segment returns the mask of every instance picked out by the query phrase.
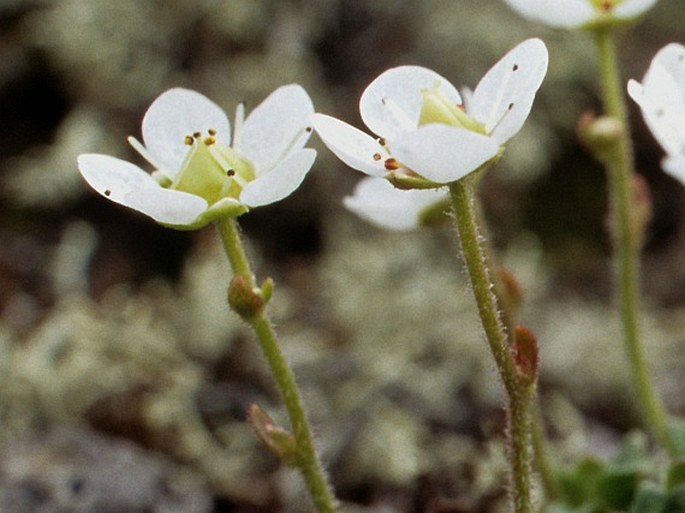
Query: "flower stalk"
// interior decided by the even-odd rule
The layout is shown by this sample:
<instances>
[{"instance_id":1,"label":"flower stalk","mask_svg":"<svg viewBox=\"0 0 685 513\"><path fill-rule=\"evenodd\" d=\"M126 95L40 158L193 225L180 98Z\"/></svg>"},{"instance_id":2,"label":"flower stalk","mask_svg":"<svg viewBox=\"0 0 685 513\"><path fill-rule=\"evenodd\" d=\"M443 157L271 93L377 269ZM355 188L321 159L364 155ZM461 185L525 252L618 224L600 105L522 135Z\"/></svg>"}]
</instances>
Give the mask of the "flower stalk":
<instances>
[{"instance_id":1,"label":"flower stalk","mask_svg":"<svg viewBox=\"0 0 685 513\"><path fill-rule=\"evenodd\" d=\"M520 375L509 340L503 326L503 322L490 272L487 254L481 243L472 176L468 177L450 184L450 192L456 224L460 239L463 256L486 338L508 397L507 420L507 428L512 500L515 513L532 513L531 492L531 399L535 389L534 383Z\"/></svg>"},{"instance_id":2,"label":"flower stalk","mask_svg":"<svg viewBox=\"0 0 685 513\"><path fill-rule=\"evenodd\" d=\"M640 293L639 278L639 256L642 238L641 227L633 215L634 203L633 185L634 181L633 150L630 138L624 90L620 75L613 27L599 27L594 32L599 61L602 93L606 114L617 120L624 128L616 138L614 143L602 156L608 172L610 213L618 297L625 348L635 388L645 422L655 437L670 454L675 454L676 448L668 433L666 411L652 383L642 342L639 314Z\"/></svg>"},{"instance_id":3,"label":"flower stalk","mask_svg":"<svg viewBox=\"0 0 685 513\"><path fill-rule=\"evenodd\" d=\"M314 446L313 439L299 390L292 372L281 350L273 327L265 312L262 304L250 312L242 311L241 316L253 329L270 368L287 410L295 443L296 454L291 461L301 472L315 507L319 513L333 513L337 512L335 499L332 489ZM224 218L217 222L217 227L227 256L236 277L243 288L254 291L255 296L269 298L271 291L270 279L261 289L256 287L255 278L240 238L237 222L234 218Z\"/></svg>"}]
</instances>

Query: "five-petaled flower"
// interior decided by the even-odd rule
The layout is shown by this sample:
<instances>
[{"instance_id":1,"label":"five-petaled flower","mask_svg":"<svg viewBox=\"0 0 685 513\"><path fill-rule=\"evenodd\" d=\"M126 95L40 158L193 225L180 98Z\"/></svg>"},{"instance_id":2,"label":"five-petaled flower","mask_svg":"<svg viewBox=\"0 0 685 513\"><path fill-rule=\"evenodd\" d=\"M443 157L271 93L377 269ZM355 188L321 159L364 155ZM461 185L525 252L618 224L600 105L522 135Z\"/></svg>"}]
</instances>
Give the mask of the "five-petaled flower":
<instances>
[{"instance_id":1,"label":"five-petaled flower","mask_svg":"<svg viewBox=\"0 0 685 513\"><path fill-rule=\"evenodd\" d=\"M128 142L156 169L151 175L134 164L109 156L98 154L83 154L78 157L78 167L83 177L97 192L113 201L141 212L163 225L179 229L196 229L225 216L237 216L252 208L276 202L292 193L301 183L315 160L316 151L303 148L310 135L313 106L308 94L298 85L293 84L277 89L245 118L243 103L237 107L232 140L229 120L223 110L203 95L194 91L178 88L168 90L154 101L143 118L142 129L143 144L131 136Z\"/></svg>"},{"instance_id":2,"label":"five-petaled flower","mask_svg":"<svg viewBox=\"0 0 685 513\"><path fill-rule=\"evenodd\" d=\"M589 28L609 24L626 22L636 18L653 6L657 0L505 0L507 4L523 16L533 21L541 22L554 27L571 29L584 27Z\"/></svg>"},{"instance_id":3,"label":"five-petaled flower","mask_svg":"<svg viewBox=\"0 0 685 513\"><path fill-rule=\"evenodd\" d=\"M685 46L675 43L671 43L660 50L653 59L642 83L630 79L628 85L629 94L641 108L646 123L667 154L662 163L663 169L685 183Z\"/></svg>"},{"instance_id":4,"label":"five-petaled flower","mask_svg":"<svg viewBox=\"0 0 685 513\"><path fill-rule=\"evenodd\" d=\"M314 115L313 127L329 149L347 165L374 177L388 179L397 189L366 181L345 202L347 207L366 219L389 228L406 229L416 226L418 213L444 197L444 191L404 191L399 189L434 189L458 180L500 158L506 142L520 130L531 109L534 98L547 70L548 54L544 43L538 39L529 39L512 49L486 73L473 92L469 91L462 96L452 84L434 71L419 66L403 66L389 69L376 78L364 91L359 102L362 120L378 137L373 137L335 118L319 113ZM394 211L398 216L396 220L391 219Z\"/></svg>"}]
</instances>

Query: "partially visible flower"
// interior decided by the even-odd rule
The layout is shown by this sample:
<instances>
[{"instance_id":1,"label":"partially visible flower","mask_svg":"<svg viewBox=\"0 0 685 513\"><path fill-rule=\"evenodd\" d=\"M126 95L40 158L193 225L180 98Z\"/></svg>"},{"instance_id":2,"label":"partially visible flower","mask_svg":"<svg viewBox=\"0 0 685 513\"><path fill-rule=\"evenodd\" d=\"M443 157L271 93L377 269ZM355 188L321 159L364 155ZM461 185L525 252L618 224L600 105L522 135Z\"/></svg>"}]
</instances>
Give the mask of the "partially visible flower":
<instances>
[{"instance_id":1,"label":"partially visible flower","mask_svg":"<svg viewBox=\"0 0 685 513\"><path fill-rule=\"evenodd\" d=\"M374 80L363 93L360 100L360 110L363 121L379 138L373 137L335 118L315 113L313 126L328 148L349 166L372 176L386 178L399 188L434 188L458 180L500 156L504 144L520 130L531 109L535 95L546 73L548 56L544 43L538 39L530 39L515 47L490 69L465 101L451 83L435 72L419 66L405 66L389 69Z\"/></svg>"},{"instance_id":2,"label":"partially visible flower","mask_svg":"<svg viewBox=\"0 0 685 513\"><path fill-rule=\"evenodd\" d=\"M166 91L153 102L143 118L142 129L143 144L129 136L129 143L156 169L151 175L134 164L109 156L98 154L83 154L78 157L78 167L83 177L97 192L113 201L148 215L161 224L177 229L196 229L224 216L238 216L251 208L276 202L292 193L301 183L314 162L316 151L303 148L310 135L313 104L303 88L294 84L278 88L245 118L243 103L237 107L233 138L231 139L230 123L224 111L200 93L186 89L176 88Z\"/></svg>"},{"instance_id":3,"label":"partially visible flower","mask_svg":"<svg viewBox=\"0 0 685 513\"><path fill-rule=\"evenodd\" d=\"M352 195L345 197L343 202L348 209L360 217L381 228L398 231L407 231L432 222L433 218L440 215L449 208L448 202L449 197L446 191L442 189L422 189L400 190L396 188L388 181L382 178L372 177L366 177L357 184Z\"/></svg>"},{"instance_id":4,"label":"partially visible flower","mask_svg":"<svg viewBox=\"0 0 685 513\"><path fill-rule=\"evenodd\" d=\"M505 0L507 4L523 16L533 21L540 22L559 28L585 28L629 21L639 16L653 6L657 0Z\"/></svg>"},{"instance_id":5,"label":"partially visible flower","mask_svg":"<svg viewBox=\"0 0 685 513\"><path fill-rule=\"evenodd\" d=\"M662 169L685 183L685 46L675 43L671 43L663 48L655 55L641 84L631 79L628 84L628 93L641 108L646 123L667 154L662 161Z\"/></svg>"}]
</instances>

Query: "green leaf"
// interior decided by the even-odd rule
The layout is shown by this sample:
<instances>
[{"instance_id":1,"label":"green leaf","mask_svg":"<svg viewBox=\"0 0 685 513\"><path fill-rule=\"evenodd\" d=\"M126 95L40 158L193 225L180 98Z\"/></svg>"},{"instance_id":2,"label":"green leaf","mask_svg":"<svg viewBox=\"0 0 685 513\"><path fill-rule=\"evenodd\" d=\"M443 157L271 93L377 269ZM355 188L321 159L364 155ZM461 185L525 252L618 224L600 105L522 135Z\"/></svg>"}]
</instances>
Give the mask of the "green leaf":
<instances>
[{"instance_id":1,"label":"green leaf","mask_svg":"<svg viewBox=\"0 0 685 513\"><path fill-rule=\"evenodd\" d=\"M595 493L596 497L605 505L612 509L625 511L629 506L633 499L640 479L640 474L637 470L631 469L616 468L614 469L607 469L604 474L598 478L596 482Z\"/></svg>"},{"instance_id":2,"label":"green leaf","mask_svg":"<svg viewBox=\"0 0 685 513\"><path fill-rule=\"evenodd\" d=\"M629 510L629 513L666 513L665 507L666 503L666 496L655 484L643 484L637 491L633 502Z\"/></svg>"}]
</instances>

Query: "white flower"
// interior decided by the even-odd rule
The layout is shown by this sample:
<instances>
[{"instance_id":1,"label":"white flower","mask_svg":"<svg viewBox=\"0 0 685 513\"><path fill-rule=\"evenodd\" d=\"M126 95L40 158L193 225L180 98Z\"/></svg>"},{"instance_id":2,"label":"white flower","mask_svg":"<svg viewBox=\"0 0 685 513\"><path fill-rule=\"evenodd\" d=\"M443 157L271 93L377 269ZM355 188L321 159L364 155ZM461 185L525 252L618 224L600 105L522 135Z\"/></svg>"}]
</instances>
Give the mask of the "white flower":
<instances>
[{"instance_id":1,"label":"white flower","mask_svg":"<svg viewBox=\"0 0 685 513\"><path fill-rule=\"evenodd\" d=\"M294 84L278 88L244 119L244 107L241 103L236 112L234 134L231 140L230 123L224 111L204 96L191 90L176 88L166 91L155 100L145 114L142 125L143 144L129 136L129 143L157 170L151 175L134 164L107 155L85 154L78 156L78 167L83 177L97 192L113 201L148 215L161 224L178 229L196 229L226 215L240 215L250 208L273 203L291 194L301 183L314 162L316 151L303 148L310 135L313 104L303 88Z\"/></svg>"},{"instance_id":2,"label":"white flower","mask_svg":"<svg viewBox=\"0 0 685 513\"><path fill-rule=\"evenodd\" d=\"M366 177L358 183L352 195L345 197L343 202L348 209L367 221L382 228L399 231L404 231L417 228L423 224L424 217L430 214L436 208L444 210L448 209L449 196L444 189L421 189L401 190L396 188L388 181L382 178L372 177Z\"/></svg>"},{"instance_id":3,"label":"white flower","mask_svg":"<svg viewBox=\"0 0 685 513\"><path fill-rule=\"evenodd\" d=\"M590 27L610 23L627 21L637 17L653 6L657 0L505 0L507 4L523 16L533 21L541 22L551 26L562 28L571 28Z\"/></svg>"},{"instance_id":4,"label":"white flower","mask_svg":"<svg viewBox=\"0 0 685 513\"><path fill-rule=\"evenodd\" d=\"M663 169L685 183L685 46L675 43L671 43L660 50L653 59L641 85L633 79L628 82L628 93L641 108L646 123L667 154L662 163Z\"/></svg>"},{"instance_id":5,"label":"white flower","mask_svg":"<svg viewBox=\"0 0 685 513\"><path fill-rule=\"evenodd\" d=\"M389 69L374 80L363 93L360 100L361 117L370 130L377 135L378 140L335 118L321 114L314 114L314 127L328 148L349 166L372 176L385 177L402 188L424 188L435 187L458 180L499 156L505 143L520 130L529 113L536 93L546 73L548 56L544 43L538 39L529 39L513 49L488 71L465 103L455 87L440 75L423 67L405 66Z\"/></svg>"}]
</instances>

